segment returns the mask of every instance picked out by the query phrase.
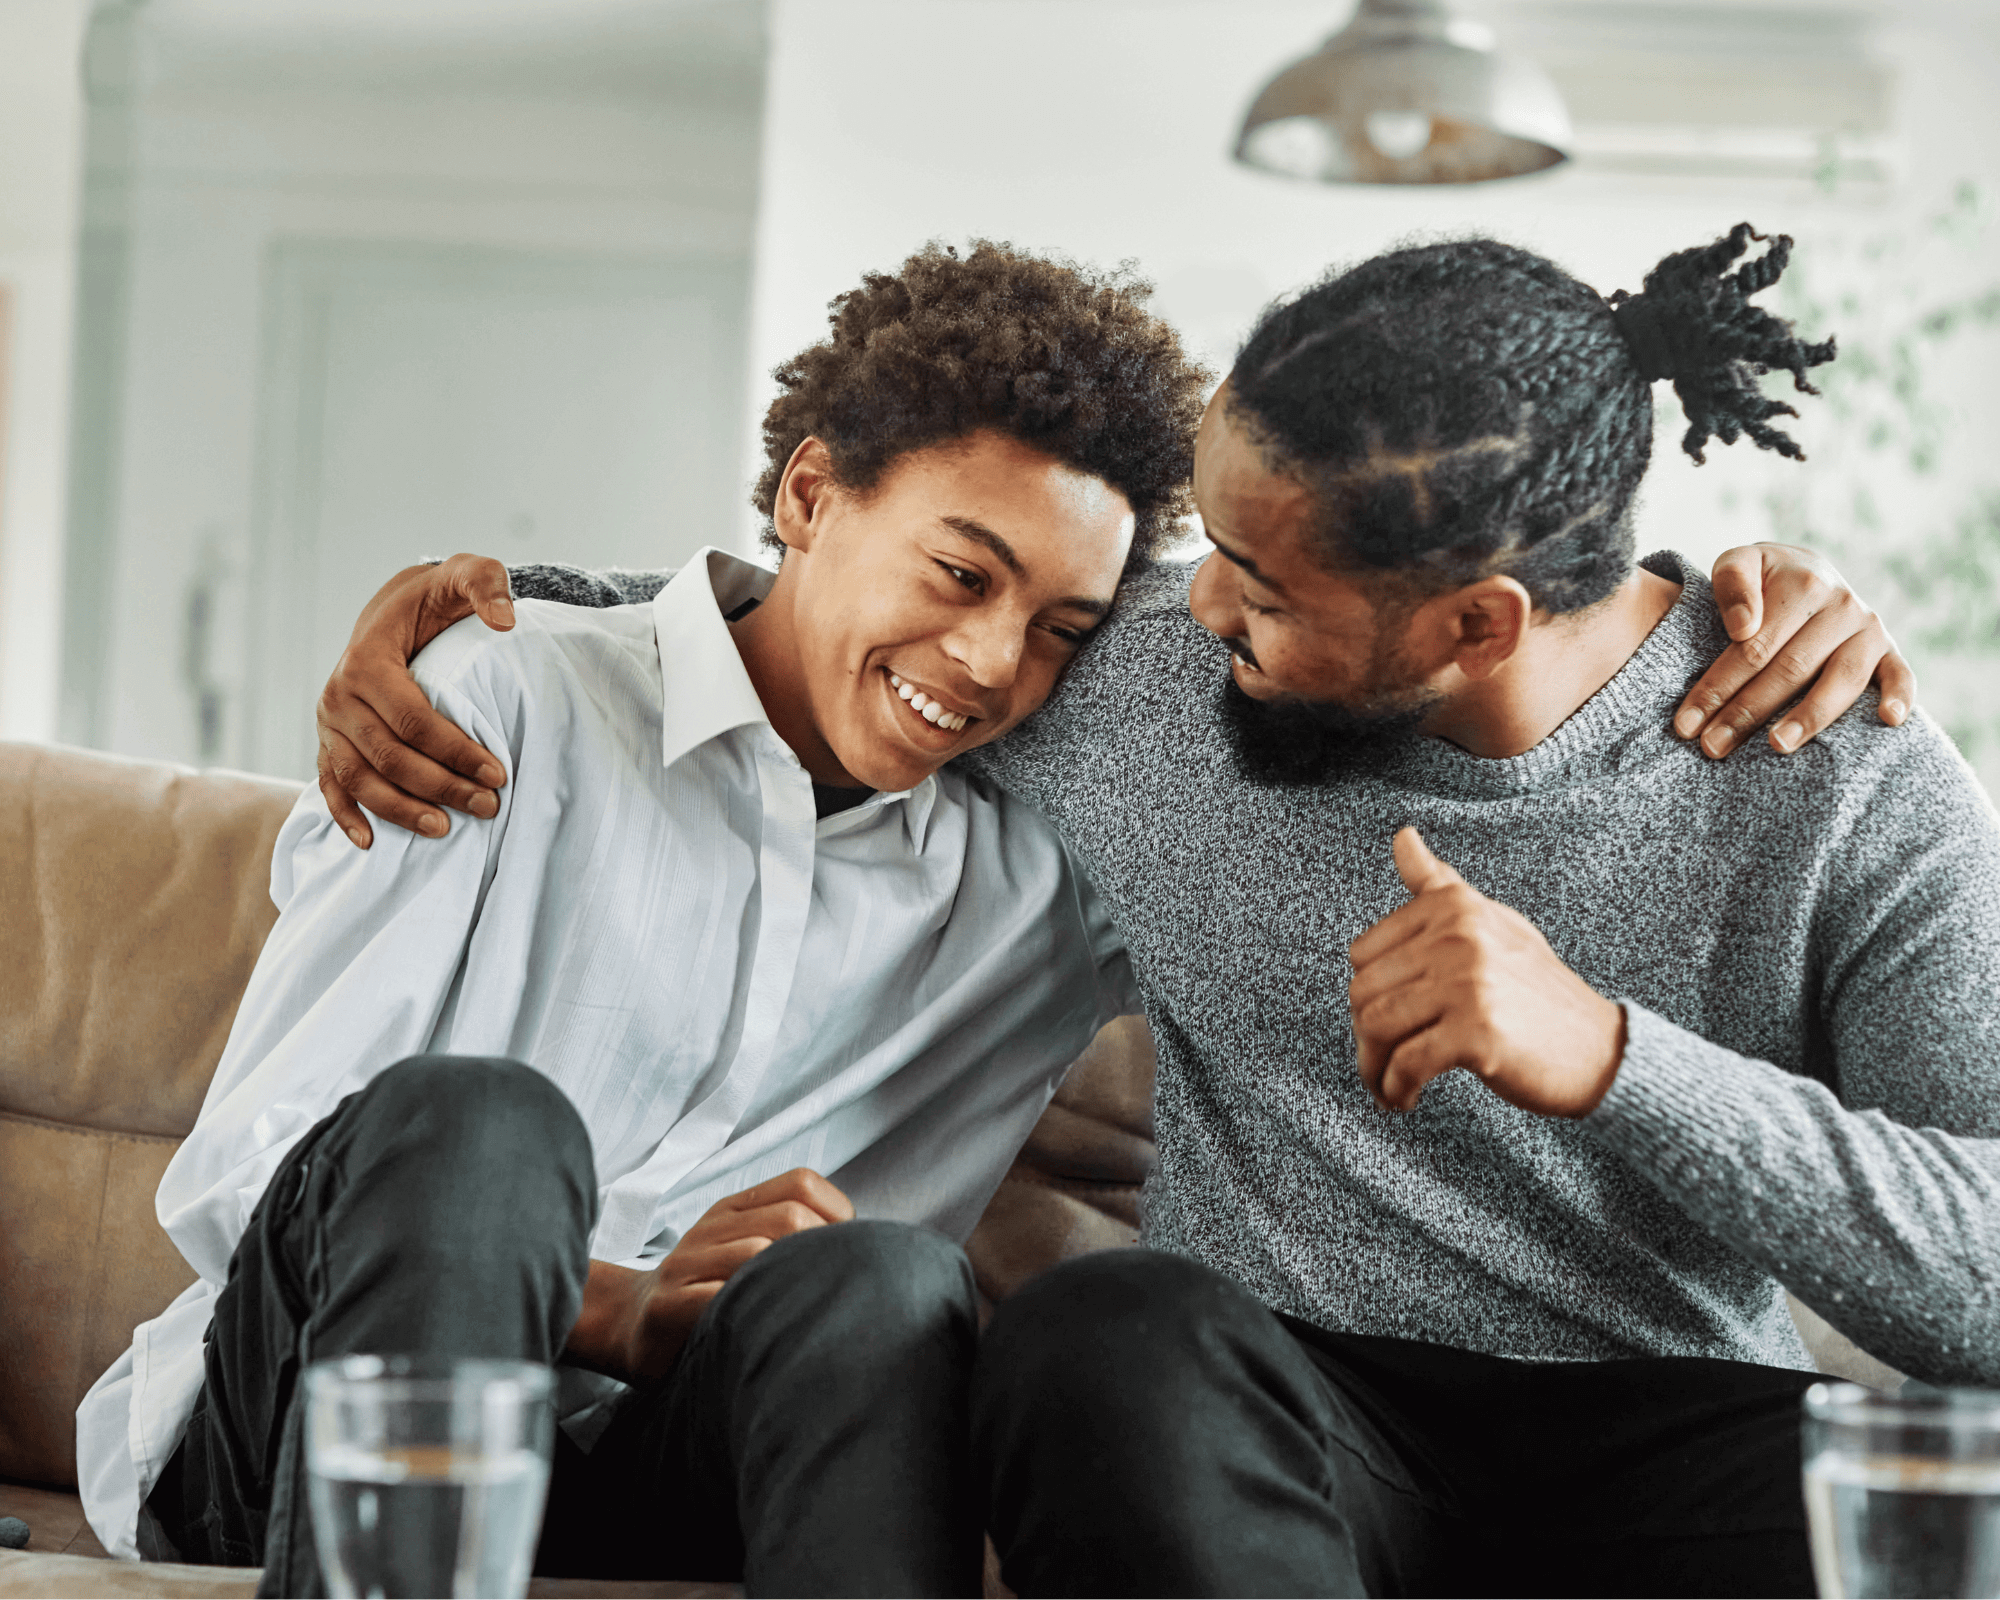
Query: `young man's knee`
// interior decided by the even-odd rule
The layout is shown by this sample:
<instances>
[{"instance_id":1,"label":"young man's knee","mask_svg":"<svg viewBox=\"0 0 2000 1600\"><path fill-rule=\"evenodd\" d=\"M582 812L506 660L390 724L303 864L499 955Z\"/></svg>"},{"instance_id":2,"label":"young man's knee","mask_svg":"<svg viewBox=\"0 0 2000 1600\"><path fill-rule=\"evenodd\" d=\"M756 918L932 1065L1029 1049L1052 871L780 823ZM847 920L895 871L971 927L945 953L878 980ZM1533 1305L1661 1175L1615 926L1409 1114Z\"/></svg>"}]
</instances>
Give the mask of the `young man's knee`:
<instances>
[{"instance_id":1,"label":"young man's knee","mask_svg":"<svg viewBox=\"0 0 2000 1600\"><path fill-rule=\"evenodd\" d=\"M409 1058L381 1072L359 1094L350 1110L357 1137L376 1135L405 1144L413 1133L426 1159L461 1167L469 1164L511 1174L549 1168L579 1171L586 1186L594 1189L589 1137L577 1112L559 1088L543 1074L523 1064L503 1059L434 1055Z\"/></svg>"},{"instance_id":2,"label":"young man's knee","mask_svg":"<svg viewBox=\"0 0 2000 1600\"><path fill-rule=\"evenodd\" d=\"M891 1221L859 1220L802 1231L775 1242L742 1271L769 1286L782 1281L786 1293L803 1296L832 1313L845 1306L877 1327L901 1314L921 1320L935 1316L940 1308L976 1318L976 1292L969 1262L958 1245L930 1229Z\"/></svg>"}]
</instances>

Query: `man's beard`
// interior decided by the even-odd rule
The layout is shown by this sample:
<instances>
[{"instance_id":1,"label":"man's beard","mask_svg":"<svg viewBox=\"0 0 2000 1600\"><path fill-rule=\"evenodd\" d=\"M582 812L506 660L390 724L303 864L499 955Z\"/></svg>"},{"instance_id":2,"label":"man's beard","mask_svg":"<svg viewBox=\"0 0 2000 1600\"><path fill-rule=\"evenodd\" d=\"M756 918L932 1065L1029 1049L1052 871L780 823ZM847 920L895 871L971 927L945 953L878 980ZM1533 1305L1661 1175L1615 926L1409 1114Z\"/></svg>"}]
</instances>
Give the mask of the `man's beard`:
<instances>
[{"instance_id":1,"label":"man's beard","mask_svg":"<svg viewBox=\"0 0 2000 1600\"><path fill-rule=\"evenodd\" d=\"M1392 696L1376 696L1360 708L1290 695L1266 702L1250 697L1229 676L1223 679L1220 702L1223 721L1239 772L1249 781L1263 787L1298 787L1322 784L1342 772L1376 764L1414 738L1442 696L1436 690L1417 689Z\"/></svg>"}]
</instances>

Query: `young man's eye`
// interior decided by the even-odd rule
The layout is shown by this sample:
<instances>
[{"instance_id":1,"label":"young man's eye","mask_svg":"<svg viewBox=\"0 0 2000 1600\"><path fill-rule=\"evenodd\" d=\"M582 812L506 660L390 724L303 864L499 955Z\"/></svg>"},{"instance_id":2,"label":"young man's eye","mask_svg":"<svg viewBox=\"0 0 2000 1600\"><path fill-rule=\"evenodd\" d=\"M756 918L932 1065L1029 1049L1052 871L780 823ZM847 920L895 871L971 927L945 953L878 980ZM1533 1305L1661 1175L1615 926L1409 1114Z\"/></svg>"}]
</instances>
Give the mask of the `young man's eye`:
<instances>
[{"instance_id":1,"label":"young man's eye","mask_svg":"<svg viewBox=\"0 0 2000 1600\"><path fill-rule=\"evenodd\" d=\"M1279 614L1279 607L1261 605L1249 600L1246 595L1241 601L1245 609L1255 614L1268 616Z\"/></svg>"},{"instance_id":2,"label":"young man's eye","mask_svg":"<svg viewBox=\"0 0 2000 1600\"><path fill-rule=\"evenodd\" d=\"M984 592L985 580L979 574L940 560L937 564L958 583L974 593Z\"/></svg>"},{"instance_id":3,"label":"young man's eye","mask_svg":"<svg viewBox=\"0 0 2000 1600\"><path fill-rule=\"evenodd\" d=\"M1046 631L1067 644L1080 647L1090 635L1088 631L1057 624L1046 624Z\"/></svg>"}]
</instances>

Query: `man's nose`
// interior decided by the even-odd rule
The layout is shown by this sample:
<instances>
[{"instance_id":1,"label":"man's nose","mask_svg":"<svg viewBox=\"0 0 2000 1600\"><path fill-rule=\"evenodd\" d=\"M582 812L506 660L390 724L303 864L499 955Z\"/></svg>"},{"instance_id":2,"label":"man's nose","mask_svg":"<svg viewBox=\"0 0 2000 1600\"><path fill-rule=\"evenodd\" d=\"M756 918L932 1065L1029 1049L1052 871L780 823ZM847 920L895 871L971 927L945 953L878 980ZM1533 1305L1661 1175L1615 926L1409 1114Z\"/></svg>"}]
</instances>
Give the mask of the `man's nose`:
<instances>
[{"instance_id":1,"label":"man's nose","mask_svg":"<svg viewBox=\"0 0 2000 1600\"><path fill-rule=\"evenodd\" d=\"M1189 605L1191 613L1200 624L1220 638L1227 640L1243 637L1247 631L1238 585L1232 581L1225 564L1217 554L1209 554L1198 567L1190 588Z\"/></svg>"}]
</instances>

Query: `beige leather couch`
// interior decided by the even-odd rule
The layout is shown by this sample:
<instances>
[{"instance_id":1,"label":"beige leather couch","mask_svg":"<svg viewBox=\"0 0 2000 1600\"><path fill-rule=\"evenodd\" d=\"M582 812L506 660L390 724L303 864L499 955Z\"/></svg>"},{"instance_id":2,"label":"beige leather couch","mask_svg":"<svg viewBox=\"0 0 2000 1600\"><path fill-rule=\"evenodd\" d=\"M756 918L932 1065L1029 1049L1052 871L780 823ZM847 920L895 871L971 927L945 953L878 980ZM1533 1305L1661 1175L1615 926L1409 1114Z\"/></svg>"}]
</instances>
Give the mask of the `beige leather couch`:
<instances>
[{"instance_id":1,"label":"beige leather couch","mask_svg":"<svg viewBox=\"0 0 2000 1600\"><path fill-rule=\"evenodd\" d=\"M95 1378L192 1276L155 1221L153 1197L167 1161L194 1121L245 983L276 914L268 896L268 855L298 785L39 746L0 744L0 1296L0 1516L21 1516L34 1532L27 1554L0 1552L0 1594L251 1594L256 1573L106 1563L75 1496L74 1408ZM983 1294L995 1301L1058 1258L1135 1241L1137 1188L1151 1164L1152 1052L1143 1024L1132 1018L1106 1029L1068 1078L968 1245ZM538 1584L538 1594L734 1593L711 1586ZM1822 1339L1822 1365L1880 1378L1887 1370Z\"/></svg>"},{"instance_id":2,"label":"beige leather couch","mask_svg":"<svg viewBox=\"0 0 2000 1600\"><path fill-rule=\"evenodd\" d=\"M26 1554L0 1552L0 1594L251 1594L257 1574L105 1562L75 1495L74 1408L96 1377L193 1276L154 1219L154 1194L171 1153L193 1124L247 978L276 914L268 896L269 851L298 785L45 747L0 743L0 1244L0 1516L21 1516L34 1534ZM1108 1028L1063 1086L970 1243L982 1293L995 1300L1060 1256L1136 1240L1136 1192L1150 1163L1151 1052L1140 1024ZM537 1584L537 1593L694 1594L735 1592L702 1585Z\"/></svg>"}]
</instances>

